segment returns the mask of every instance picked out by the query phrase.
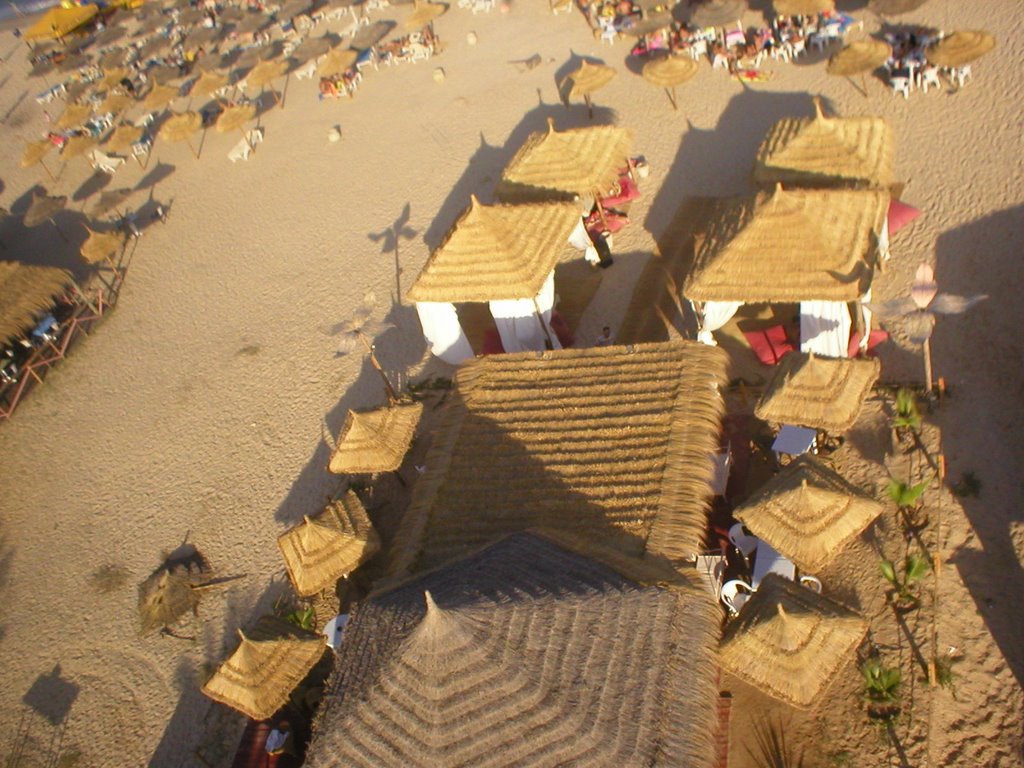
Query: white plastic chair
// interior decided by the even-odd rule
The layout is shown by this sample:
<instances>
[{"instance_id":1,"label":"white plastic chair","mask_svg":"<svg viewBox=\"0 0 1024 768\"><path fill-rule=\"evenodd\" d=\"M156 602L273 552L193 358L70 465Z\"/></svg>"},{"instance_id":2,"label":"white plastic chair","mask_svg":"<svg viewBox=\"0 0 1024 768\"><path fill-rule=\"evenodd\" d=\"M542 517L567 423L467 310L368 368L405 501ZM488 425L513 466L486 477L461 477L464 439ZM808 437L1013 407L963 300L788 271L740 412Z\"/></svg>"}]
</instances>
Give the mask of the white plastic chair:
<instances>
[{"instance_id":1,"label":"white plastic chair","mask_svg":"<svg viewBox=\"0 0 1024 768\"><path fill-rule=\"evenodd\" d=\"M729 539L733 546L746 558L752 555L757 548L759 539L756 537L746 532L742 523L735 523L729 530Z\"/></svg>"},{"instance_id":2,"label":"white plastic chair","mask_svg":"<svg viewBox=\"0 0 1024 768\"><path fill-rule=\"evenodd\" d=\"M965 65L957 68L952 68L950 72L950 77L959 87L963 87L967 79L972 77L971 65Z\"/></svg>"},{"instance_id":3,"label":"white plastic chair","mask_svg":"<svg viewBox=\"0 0 1024 768\"><path fill-rule=\"evenodd\" d=\"M692 59L696 61L708 54L707 40L702 38L696 39L691 42L688 50Z\"/></svg>"},{"instance_id":4,"label":"white plastic chair","mask_svg":"<svg viewBox=\"0 0 1024 768\"><path fill-rule=\"evenodd\" d=\"M823 586L821 581L817 577L809 575L802 575L799 579L800 584L805 587L818 594L822 593Z\"/></svg>"},{"instance_id":5,"label":"white plastic chair","mask_svg":"<svg viewBox=\"0 0 1024 768\"><path fill-rule=\"evenodd\" d=\"M609 42L607 43L612 44L618 39L618 33L612 20L601 19L600 24L600 39L602 43Z\"/></svg>"},{"instance_id":6,"label":"white plastic chair","mask_svg":"<svg viewBox=\"0 0 1024 768\"><path fill-rule=\"evenodd\" d=\"M721 588L720 596L721 600L733 616L738 615L743 606L749 599L753 591L749 584L739 579L735 579L724 583Z\"/></svg>"},{"instance_id":7,"label":"white plastic chair","mask_svg":"<svg viewBox=\"0 0 1024 768\"><path fill-rule=\"evenodd\" d=\"M893 90L893 96L902 94L905 100L909 98L910 92L910 80L906 77L892 77L890 80L890 84Z\"/></svg>"},{"instance_id":8,"label":"white plastic chair","mask_svg":"<svg viewBox=\"0 0 1024 768\"><path fill-rule=\"evenodd\" d=\"M939 71L938 67L932 66L927 66L918 72L919 79L919 86L926 94L930 86L934 86L941 90L941 83L939 79Z\"/></svg>"}]
</instances>

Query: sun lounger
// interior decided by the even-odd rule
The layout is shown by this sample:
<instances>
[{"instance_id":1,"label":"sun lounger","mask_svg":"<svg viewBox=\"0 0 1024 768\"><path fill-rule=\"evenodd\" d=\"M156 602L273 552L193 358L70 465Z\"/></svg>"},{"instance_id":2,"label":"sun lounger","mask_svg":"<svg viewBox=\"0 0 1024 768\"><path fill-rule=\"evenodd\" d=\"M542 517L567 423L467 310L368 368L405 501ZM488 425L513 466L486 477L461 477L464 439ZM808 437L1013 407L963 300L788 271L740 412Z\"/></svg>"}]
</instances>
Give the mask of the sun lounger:
<instances>
[{"instance_id":1,"label":"sun lounger","mask_svg":"<svg viewBox=\"0 0 1024 768\"><path fill-rule=\"evenodd\" d=\"M794 351L794 347L789 341L786 335L785 329L781 324L769 328L747 331L742 331L754 352L762 363L769 366L774 366L788 353Z\"/></svg>"},{"instance_id":2,"label":"sun lounger","mask_svg":"<svg viewBox=\"0 0 1024 768\"><path fill-rule=\"evenodd\" d=\"M232 149L228 154L228 158L234 163L240 160L247 161L250 155L257 145L263 141L263 128L253 128L248 133L245 138L241 139Z\"/></svg>"},{"instance_id":3,"label":"sun lounger","mask_svg":"<svg viewBox=\"0 0 1024 768\"><path fill-rule=\"evenodd\" d=\"M109 155L98 149L94 149L89 154L90 161L94 169L99 170L105 173L112 175L126 162L125 158Z\"/></svg>"}]
</instances>

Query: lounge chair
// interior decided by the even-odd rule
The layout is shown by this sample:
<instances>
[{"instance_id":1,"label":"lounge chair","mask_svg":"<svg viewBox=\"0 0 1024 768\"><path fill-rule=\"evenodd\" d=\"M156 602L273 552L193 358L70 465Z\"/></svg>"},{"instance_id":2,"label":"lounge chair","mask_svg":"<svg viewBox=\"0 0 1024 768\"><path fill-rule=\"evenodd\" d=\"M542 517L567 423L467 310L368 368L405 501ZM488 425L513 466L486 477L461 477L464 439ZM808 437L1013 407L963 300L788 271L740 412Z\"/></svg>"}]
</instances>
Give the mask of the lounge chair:
<instances>
[{"instance_id":1,"label":"lounge chair","mask_svg":"<svg viewBox=\"0 0 1024 768\"><path fill-rule=\"evenodd\" d=\"M89 154L89 159L93 168L107 174L112 175L126 162L125 158L109 155L99 149L94 149Z\"/></svg>"}]
</instances>

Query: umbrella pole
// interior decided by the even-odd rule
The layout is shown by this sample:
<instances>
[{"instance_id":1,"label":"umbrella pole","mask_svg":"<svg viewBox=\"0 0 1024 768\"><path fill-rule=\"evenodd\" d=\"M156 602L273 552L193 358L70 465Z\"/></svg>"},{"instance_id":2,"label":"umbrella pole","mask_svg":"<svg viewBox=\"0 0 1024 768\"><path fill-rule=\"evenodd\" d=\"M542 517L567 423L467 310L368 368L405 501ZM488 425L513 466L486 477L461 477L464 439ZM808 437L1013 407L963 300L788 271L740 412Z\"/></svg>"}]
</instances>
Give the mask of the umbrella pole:
<instances>
[{"instance_id":1,"label":"umbrella pole","mask_svg":"<svg viewBox=\"0 0 1024 768\"><path fill-rule=\"evenodd\" d=\"M865 98L869 97L868 96L867 88L866 83L866 74L862 72L861 74L862 84L862 92Z\"/></svg>"},{"instance_id":2,"label":"umbrella pole","mask_svg":"<svg viewBox=\"0 0 1024 768\"><path fill-rule=\"evenodd\" d=\"M186 138L186 143L194 156L198 161L200 158L200 156L196 149L193 147L190 140Z\"/></svg>"},{"instance_id":3,"label":"umbrella pole","mask_svg":"<svg viewBox=\"0 0 1024 768\"><path fill-rule=\"evenodd\" d=\"M674 85L671 89L667 88L665 90L672 105L674 111L678 110L676 98L675 93L675 89Z\"/></svg>"},{"instance_id":4,"label":"umbrella pole","mask_svg":"<svg viewBox=\"0 0 1024 768\"><path fill-rule=\"evenodd\" d=\"M256 149L254 145L249 139L244 127L240 127L240 132L244 141L245 141L251 151L255 152Z\"/></svg>"},{"instance_id":5,"label":"umbrella pole","mask_svg":"<svg viewBox=\"0 0 1024 768\"><path fill-rule=\"evenodd\" d=\"M57 182L53 174L50 170L40 158L39 163L47 174L51 181Z\"/></svg>"},{"instance_id":6,"label":"umbrella pole","mask_svg":"<svg viewBox=\"0 0 1024 768\"><path fill-rule=\"evenodd\" d=\"M590 96L591 95L587 94L583 97L588 108L588 115L591 120L593 119L593 110L592 101Z\"/></svg>"},{"instance_id":7,"label":"umbrella pole","mask_svg":"<svg viewBox=\"0 0 1024 768\"><path fill-rule=\"evenodd\" d=\"M856 83L850 76L847 76L847 79L855 89L862 93L862 94L866 99L867 97L866 87L862 89Z\"/></svg>"},{"instance_id":8,"label":"umbrella pole","mask_svg":"<svg viewBox=\"0 0 1024 768\"><path fill-rule=\"evenodd\" d=\"M284 109L287 91L290 79L290 72L286 75L286 79L282 91L281 99L279 103L279 108Z\"/></svg>"},{"instance_id":9,"label":"umbrella pole","mask_svg":"<svg viewBox=\"0 0 1024 768\"><path fill-rule=\"evenodd\" d=\"M49 219L54 226L56 230L59 235L66 243L70 244L70 239L53 218Z\"/></svg>"}]
</instances>

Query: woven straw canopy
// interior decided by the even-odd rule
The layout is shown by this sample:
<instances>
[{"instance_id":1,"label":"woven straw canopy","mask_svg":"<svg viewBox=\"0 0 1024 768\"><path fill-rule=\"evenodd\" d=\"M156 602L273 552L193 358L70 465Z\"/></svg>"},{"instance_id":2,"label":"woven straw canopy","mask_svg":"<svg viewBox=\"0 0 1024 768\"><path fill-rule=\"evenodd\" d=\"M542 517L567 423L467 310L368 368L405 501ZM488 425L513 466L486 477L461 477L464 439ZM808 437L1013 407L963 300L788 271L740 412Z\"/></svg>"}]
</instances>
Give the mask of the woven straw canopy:
<instances>
[{"instance_id":1,"label":"woven straw canopy","mask_svg":"<svg viewBox=\"0 0 1024 768\"><path fill-rule=\"evenodd\" d=\"M361 413L349 411L335 450L329 462L329 471L336 473L358 474L393 471L399 468L411 444L423 410L422 403L404 403L398 405Z\"/></svg>"},{"instance_id":2,"label":"woven straw canopy","mask_svg":"<svg viewBox=\"0 0 1024 768\"><path fill-rule=\"evenodd\" d=\"M888 122L880 117L824 117L820 103L817 99L815 118L786 118L774 124L759 148L754 165L754 182L773 185L779 183L818 187L857 184L880 188L887 188L893 183L894 137Z\"/></svg>"},{"instance_id":3,"label":"woven straw canopy","mask_svg":"<svg viewBox=\"0 0 1024 768\"><path fill-rule=\"evenodd\" d=\"M80 248L80 255L88 264L96 264L106 260L110 260L120 251L124 243L124 236L118 232L96 232L86 228L90 235Z\"/></svg>"},{"instance_id":4,"label":"woven straw canopy","mask_svg":"<svg viewBox=\"0 0 1024 768\"><path fill-rule=\"evenodd\" d=\"M176 86L156 84L143 100L143 108L148 111L154 111L162 109L168 105L180 95L180 89Z\"/></svg>"},{"instance_id":5,"label":"woven straw canopy","mask_svg":"<svg viewBox=\"0 0 1024 768\"><path fill-rule=\"evenodd\" d=\"M774 193L725 199L709 224L683 289L684 296L694 301L793 302L816 300L853 301L861 297L870 286L877 245L877 234L882 229L889 201L888 193L871 190L785 190L777 188Z\"/></svg>"},{"instance_id":6,"label":"woven straw canopy","mask_svg":"<svg viewBox=\"0 0 1024 768\"><path fill-rule=\"evenodd\" d=\"M76 157L83 155L98 147L99 143L98 139L90 135L85 136L73 136L65 142L61 155L61 159L65 162Z\"/></svg>"},{"instance_id":7,"label":"woven straw canopy","mask_svg":"<svg viewBox=\"0 0 1024 768\"><path fill-rule=\"evenodd\" d=\"M128 76L129 70L125 67L113 66L104 69L103 76L100 82L102 87L108 89L112 88L118 85L122 80Z\"/></svg>"},{"instance_id":8,"label":"woven straw canopy","mask_svg":"<svg viewBox=\"0 0 1024 768\"><path fill-rule=\"evenodd\" d=\"M326 647L321 636L302 630L290 623L272 616L262 616L252 631L246 634L240 630L241 642L234 652L202 688L203 693L214 700L227 705L256 720L262 720L271 716L287 702L289 695L314 667L323 655Z\"/></svg>"},{"instance_id":9,"label":"woven straw canopy","mask_svg":"<svg viewBox=\"0 0 1024 768\"><path fill-rule=\"evenodd\" d=\"M98 110L102 114L112 114L117 115L127 110L135 104L135 100L132 97L122 93L110 92L102 101Z\"/></svg>"},{"instance_id":10,"label":"woven straw canopy","mask_svg":"<svg viewBox=\"0 0 1024 768\"><path fill-rule=\"evenodd\" d=\"M569 236L580 221L580 211L576 205L561 203L482 206L473 196L470 205L450 230L443 242L433 253L408 293L410 301L443 302L481 302L506 299L525 299L535 297L567 250Z\"/></svg>"},{"instance_id":11,"label":"woven straw canopy","mask_svg":"<svg viewBox=\"0 0 1024 768\"><path fill-rule=\"evenodd\" d=\"M30 204L23 221L26 227L34 227L52 219L53 216L66 208L67 196L51 196L43 192L33 192Z\"/></svg>"},{"instance_id":12,"label":"woven straw canopy","mask_svg":"<svg viewBox=\"0 0 1024 768\"><path fill-rule=\"evenodd\" d=\"M827 72L832 75L839 76L849 76L869 72L881 66L891 55L891 47L884 41L873 39L865 39L847 45L831 57L827 66Z\"/></svg>"},{"instance_id":13,"label":"woven straw canopy","mask_svg":"<svg viewBox=\"0 0 1024 768\"><path fill-rule=\"evenodd\" d=\"M989 33L982 31L957 31L933 44L926 51L927 60L936 66L949 67L958 67L969 63L992 50L996 45L995 37Z\"/></svg>"},{"instance_id":14,"label":"woven straw canopy","mask_svg":"<svg viewBox=\"0 0 1024 768\"><path fill-rule=\"evenodd\" d=\"M124 124L117 127L105 143L105 147L112 152L124 151L137 142L141 140L144 132L143 128L128 124Z\"/></svg>"},{"instance_id":15,"label":"woven straw canopy","mask_svg":"<svg viewBox=\"0 0 1024 768\"><path fill-rule=\"evenodd\" d=\"M43 140L27 143L20 162L21 167L27 168L40 163L46 154L53 150L55 145L47 139Z\"/></svg>"},{"instance_id":16,"label":"woven straw canopy","mask_svg":"<svg viewBox=\"0 0 1024 768\"><path fill-rule=\"evenodd\" d=\"M427 471L420 477L393 547L392 574L401 575L427 568L470 551L508 533L540 526L567 530L635 556L650 552L676 561L697 549L702 535L722 403L715 386L724 376L724 357L718 349L688 342L518 353L478 358L463 365L456 374L456 385L426 459Z\"/></svg>"},{"instance_id":17,"label":"woven straw canopy","mask_svg":"<svg viewBox=\"0 0 1024 768\"><path fill-rule=\"evenodd\" d=\"M304 522L290 529L277 539L290 577L297 593L302 596L309 596L331 587L340 579L348 575L380 549L380 540L357 496L349 490L345 495L327 505L324 511L313 517L305 517Z\"/></svg>"},{"instance_id":18,"label":"woven straw canopy","mask_svg":"<svg viewBox=\"0 0 1024 768\"><path fill-rule=\"evenodd\" d=\"M205 72L200 76L191 89L190 95L200 97L207 97L229 84L229 79L227 75L212 71Z\"/></svg>"},{"instance_id":19,"label":"woven straw canopy","mask_svg":"<svg viewBox=\"0 0 1024 768\"><path fill-rule=\"evenodd\" d=\"M774 11L777 16L807 16L834 11L835 7L834 0L773 0Z\"/></svg>"},{"instance_id":20,"label":"woven straw canopy","mask_svg":"<svg viewBox=\"0 0 1024 768\"><path fill-rule=\"evenodd\" d=\"M197 611L200 595L197 588L207 582L212 575L212 569L204 557L192 546L184 545L173 553L138 587L138 608L140 623L140 630L143 634L159 629L172 626L184 615Z\"/></svg>"},{"instance_id":21,"label":"woven straw canopy","mask_svg":"<svg viewBox=\"0 0 1024 768\"><path fill-rule=\"evenodd\" d=\"M330 51L319 64L317 70L318 75L325 76L343 73L354 65L358 57L358 52L351 49L336 49Z\"/></svg>"},{"instance_id":22,"label":"woven straw canopy","mask_svg":"<svg viewBox=\"0 0 1024 768\"><path fill-rule=\"evenodd\" d=\"M66 130L77 128L86 122L92 114L92 106L87 104L82 105L76 104L70 104L65 109L56 122L57 126Z\"/></svg>"},{"instance_id":23,"label":"woven straw canopy","mask_svg":"<svg viewBox=\"0 0 1024 768\"><path fill-rule=\"evenodd\" d=\"M668 765L708 768L714 765L717 689L713 648L717 634L718 610L702 589L666 570L663 583L610 567L538 534L519 534L402 586L371 596L351 619L314 730L306 764L314 768L394 765L459 767L493 765L637 766Z\"/></svg>"},{"instance_id":24,"label":"woven straw canopy","mask_svg":"<svg viewBox=\"0 0 1024 768\"><path fill-rule=\"evenodd\" d=\"M812 572L824 566L855 536L865 529L883 511L883 505L844 479L819 459L805 455L797 458L744 502L733 514L754 534L767 541L779 552L795 562L802 569Z\"/></svg>"},{"instance_id":25,"label":"woven straw canopy","mask_svg":"<svg viewBox=\"0 0 1024 768\"><path fill-rule=\"evenodd\" d=\"M755 414L762 420L784 424L800 425L839 434L850 429L856 421L864 401L880 374L880 362L876 359L839 359L818 357L812 354L790 353L780 362L755 409Z\"/></svg>"},{"instance_id":26,"label":"woven straw canopy","mask_svg":"<svg viewBox=\"0 0 1024 768\"><path fill-rule=\"evenodd\" d=\"M743 15L748 9L746 0L705 0L693 12L690 18L690 24L699 27L715 27L728 25L740 21Z\"/></svg>"},{"instance_id":27,"label":"woven straw canopy","mask_svg":"<svg viewBox=\"0 0 1024 768\"><path fill-rule=\"evenodd\" d=\"M567 98L583 97L593 93L610 82L617 74L615 69L606 65L593 63L584 59L580 67L568 75L563 81L563 93L567 87Z\"/></svg>"},{"instance_id":28,"label":"woven straw canopy","mask_svg":"<svg viewBox=\"0 0 1024 768\"><path fill-rule=\"evenodd\" d=\"M255 118L256 114L256 106L252 103L240 104L227 107L219 116L215 127L218 132L223 133L235 130L241 130L245 124Z\"/></svg>"},{"instance_id":29,"label":"woven straw canopy","mask_svg":"<svg viewBox=\"0 0 1024 768\"><path fill-rule=\"evenodd\" d=\"M446 12L449 7L444 3L421 2L415 0L413 11L405 21L405 28L409 30L418 30L431 23Z\"/></svg>"},{"instance_id":30,"label":"woven straw canopy","mask_svg":"<svg viewBox=\"0 0 1024 768\"><path fill-rule=\"evenodd\" d=\"M677 56L669 56L648 61L644 66L642 72L644 79L658 87L669 88L686 83L696 75L700 68L698 62L689 57Z\"/></svg>"},{"instance_id":31,"label":"woven straw canopy","mask_svg":"<svg viewBox=\"0 0 1024 768\"><path fill-rule=\"evenodd\" d=\"M340 42L339 38L333 35L323 35L321 36L308 38L298 45L292 52L289 58L297 64L301 65L326 54L331 50Z\"/></svg>"},{"instance_id":32,"label":"woven straw canopy","mask_svg":"<svg viewBox=\"0 0 1024 768\"><path fill-rule=\"evenodd\" d=\"M288 66L287 62L282 60L273 60L271 61L263 61L256 65L246 77L246 82L250 85L257 88L264 88L274 80L286 74Z\"/></svg>"},{"instance_id":33,"label":"woven straw canopy","mask_svg":"<svg viewBox=\"0 0 1024 768\"><path fill-rule=\"evenodd\" d=\"M743 608L739 616L726 628L721 644L719 656L722 667L773 696L798 707L808 707L831 681L867 632L867 623L857 614L836 602L775 574L769 574Z\"/></svg>"},{"instance_id":34,"label":"woven straw canopy","mask_svg":"<svg viewBox=\"0 0 1024 768\"><path fill-rule=\"evenodd\" d=\"M628 130L614 126L592 126L559 132L555 131L553 119L548 119L548 130L531 134L507 166L495 190L495 196L499 201L511 203L552 200L571 200L577 197L608 189L617 180L619 171L626 166L632 143L632 136Z\"/></svg>"},{"instance_id":35,"label":"woven straw canopy","mask_svg":"<svg viewBox=\"0 0 1024 768\"><path fill-rule=\"evenodd\" d=\"M55 297L62 293L72 281L71 273L60 268L28 265L17 262L0 261L0 342L6 342L20 336L35 325L39 315L52 307Z\"/></svg>"},{"instance_id":36,"label":"woven straw canopy","mask_svg":"<svg viewBox=\"0 0 1024 768\"><path fill-rule=\"evenodd\" d=\"M187 141L190 137L202 127L202 116L196 112L185 112L183 113L176 113L169 117L160 129L160 137L168 141L175 142Z\"/></svg>"}]
</instances>

